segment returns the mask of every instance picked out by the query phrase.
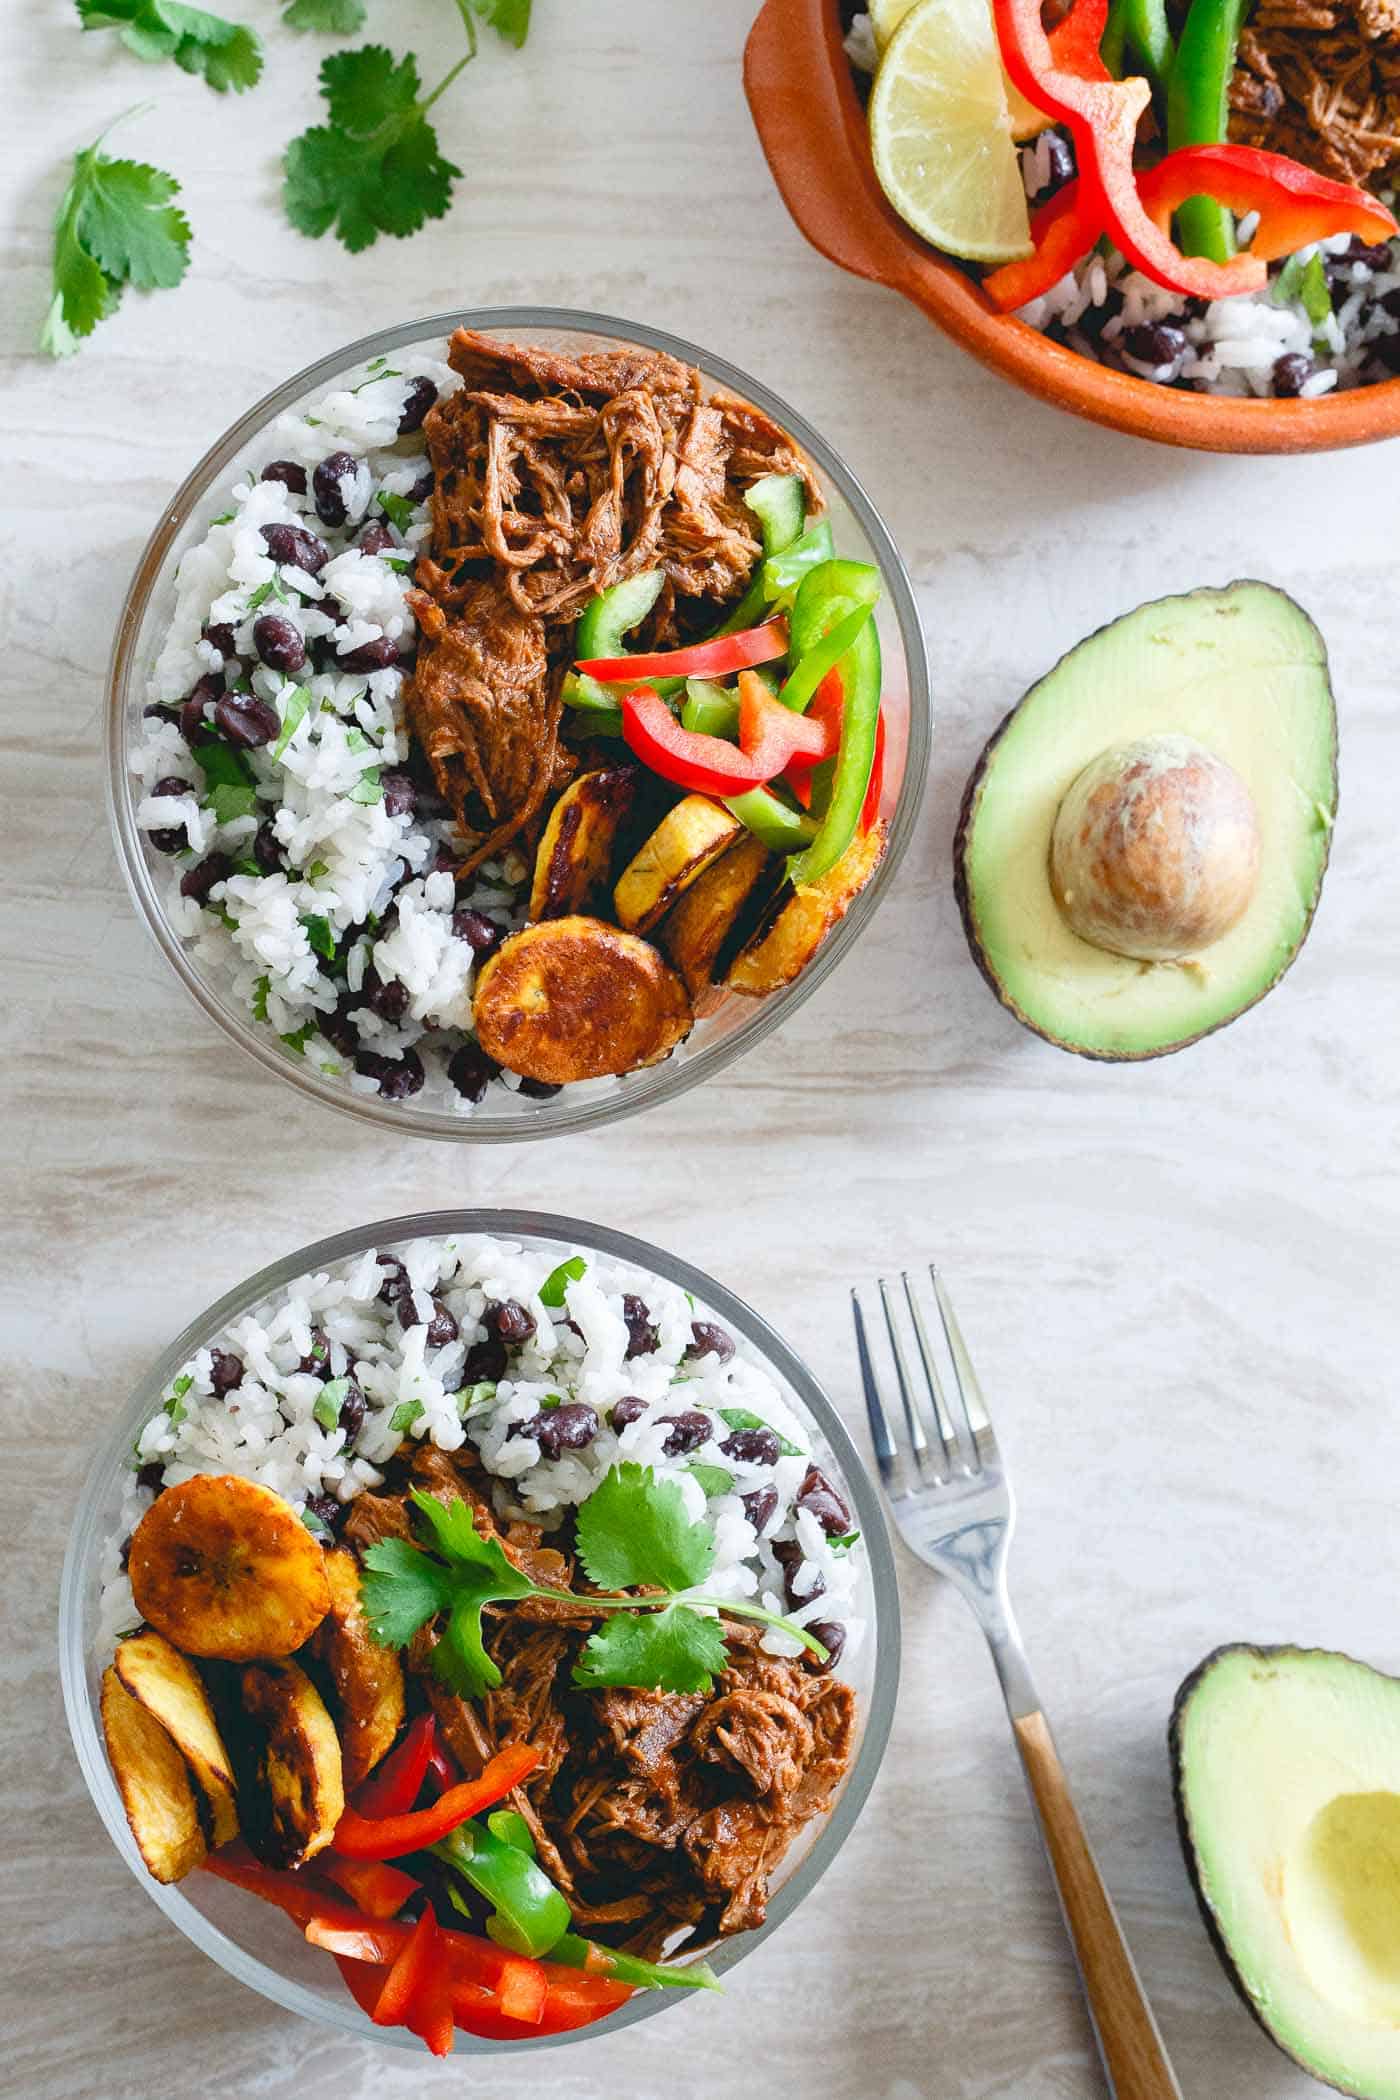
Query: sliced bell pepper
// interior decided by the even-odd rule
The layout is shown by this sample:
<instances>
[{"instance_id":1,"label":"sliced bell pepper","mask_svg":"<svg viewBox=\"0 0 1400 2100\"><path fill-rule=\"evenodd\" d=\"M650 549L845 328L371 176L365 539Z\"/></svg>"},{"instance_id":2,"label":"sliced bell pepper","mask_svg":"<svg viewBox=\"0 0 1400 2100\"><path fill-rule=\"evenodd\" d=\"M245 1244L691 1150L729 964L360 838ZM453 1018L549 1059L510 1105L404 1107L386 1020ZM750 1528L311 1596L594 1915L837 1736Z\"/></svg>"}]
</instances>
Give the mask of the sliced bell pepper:
<instances>
[{"instance_id":1,"label":"sliced bell pepper","mask_svg":"<svg viewBox=\"0 0 1400 2100\"><path fill-rule=\"evenodd\" d=\"M761 681L747 671L739 675L739 742L742 753L760 770L763 781L777 777L797 758L811 765L835 755L840 727L815 716L799 713L769 693Z\"/></svg>"},{"instance_id":2,"label":"sliced bell pepper","mask_svg":"<svg viewBox=\"0 0 1400 2100\"><path fill-rule=\"evenodd\" d=\"M1219 144L1228 138L1228 90L1235 71L1238 42L1252 0L1191 0L1170 80L1167 98L1166 141L1169 151L1183 147ZM1236 252L1234 225L1224 200L1215 193L1202 193L1183 198L1177 222L1178 241L1186 253L1225 262Z\"/></svg>"},{"instance_id":3,"label":"sliced bell pepper","mask_svg":"<svg viewBox=\"0 0 1400 2100\"><path fill-rule=\"evenodd\" d=\"M803 578L811 568L835 556L834 536L829 520L823 517L812 522L791 546L766 560L760 572L764 601L775 610L784 609L792 603Z\"/></svg>"},{"instance_id":4,"label":"sliced bell pepper","mask_svg":"<svg viewBox=\"0 0 1400 2100\"><path fill-rule=\"evenodd\" d=\"M436 1917L431 1908L423 1910L406 1943L388 1971L371 2016L376 2026L404 2026L422 2038L432 2053L443 2056L451 2052L453 2036L452 1978Z\"/></svg>"},{"instance_id":5,"label":"sliced bell pepper","mask_svg":"<svg viewBox=\"0 0 1400 2100\"><path fill-rule=\"evenodd\" d=\"M873 598L836 618L796 661L778 696L783 706L801 712L806 710L828 672L833 669L854 643L861 629L873 615ZM808 583L821 576L822 571L813 571ZM874 591L878 595L878 577L877 573Z\"/></svg>"},{"instance_id":6,"label":"sliced bell pepper","mask_svg":"<svg viewBox=\"0 0 1400 2100\"><path fill-rule=\"evenodd\" d=\"M867 796L874 760L882 694L882 662L878 631L873 621L867 622L832 677L839 678L842 692L841 734L817 835L811 845L788 862L788 875L795 884L814 883L834 866L858 832Z\"/></svg>"},{"instance_id":7,"label":"sliced bell pepper","mask_svg":"<svg viewBox=\"0 0 1400 2100\"><path fill-rule=\"evenodd\" d=\"M400 1919L378 1919L323 1899L310 1911L303 1928L308 1943L332 1954L383 1968L393 1963L406 1945L413 1929L411 1922Z\"/></svg>"},{"instance_id":8,"label":"sliced bell pepper","mask_svg":"<svg viewBox=\"0 0 1400 2100\"><path fill-rule=\"evenodd\" d=\"M764 784L769 776L737 747L721 738L685 730L656 693L644 687L626 695L623 702L623 734L630 749L655 773L688 791L719 796L736 795Z\"/></svg>"},{"instance_id":9,"label":"sliced bell pepper","mask_svg":"<svg viewBox=\"0 0 1400 2100\"><path fill-rule=\"evenodd\" d=\"M718 677L784 657L789 649L786 622L774 619L763 625L677 650L647 655L578 659L576 669L604 684L636 679L651 682L659 678L691 676Z\"/></svg>"},{"instance_id":10,"label":"sliced bell pepper","mask_svg":"<svg viewBox=\"0 0 1400 2100\"><path fill-rule=\"evenodd\" d=\"M806 488L801 476L764 476L745 493L744 502L759 520L765 559L757 565L740 600L714 632L721 636L748 628L762 619L768 602L764 579L769 561L799 541L803 533L806 510Z\"/></svg>"},{"instance_id":11,"label":"sliced bell pepper","mask_svg":"<svg viewBox=\"0 0 1400 2100\"><path fill-rule=\"evenodd\" d=\"M353 1806L362 1817L376 1818L405 1813L416 1804L433 1751L436 1726L434 1715L430 1711L419 1715L412 1721L401 1739L356 1791Z\"/></svg>"},{"instance_id":12,"label":"sliced bell pepper","mask_svg":"<svg viewBox=\"0 0 1400 2100\"><path fill-rule=\"evenodd\" d=\"M1393 214L1367 191L1329 179L1286 157L1243 145L1217 144L1178 149L1138 178L1145 211L1163 228L1189 197L1208 195L1238 214L1259 213L1259 225L1248 252L1265 261L1277 260L1315 242L1346 231L1374 244L1394 237L1400 229Z\"/></svg>"},{"instance_id":13,"label":"sliced bell pepper","mask_svg":"<svg viewBox=\"0 0 1400 2100\"><path fill-rule=\"evenodd\" d=\"M488 1829L503 1842L510 1844L533 1859L537 1856L537 1847L528 1822L519 1811L512 1809L498 1809L489 1813L486 1819Z\"/></svg>"},{"instance_id":14,"label":"sliced bell pepper","mask_svg":"<svg viewBox=\"0 0 1400 2100\"><path fill-rule=\"evenodd\" d=\"M510 1743L492 1758L478 1778L449 1788L432 1807L369 1820L355 1809L346 1807L336 1828L333 1847L343 1858L379 1860L391 1859L424 1849L444 1838L462 1822L492 1806L513 1789L539 1762L539 1752L532 1745Z\"/></svg>"},{"instance_id":15,"label":"sliced bell pepper","mask_svg":"<svg viewBox=\"0 0 1400 2100\"><path fill-rule=\"evenodd\" d=\"M317 1871L343 1890L360 1910L370 1917L384 1919L396 1917L421 1886L413 1877L384 1861L341 1859L331 1852L324 1852L316 1860Z\"/></svg>"},{"instance_id":16,"label":"sliced bell pepper","mask_svg":"<svg viewBox=\"0 0 1400 2100\"><path fill-rule=\"evenodd\" d=\"M1013 312L1045 294L1089 254L1104 231L1102 213L1094 197L1075 179L1064 185L1048 202L1032 213L1029 227L1034 252L1027 258L1004 265L982 278L981 289L1000 312Z\"/></svg>"},{"instance_id":17,"label":"sliced bell pepper","mask_svg":"<svg viewBox=\"0 0 1400 2100\"><path fill-rule=\"evenodd\" d=\"M859 612L867 615L879 599L881 588L879 570L871 564L833 558L816 565L801 581L789 618L789 647L792 669L780 693L787 706L803 709L839 656L817 668L811 661L829 640L833 630L849 616Z\"/></svg>"},{"instance_id":18,"label":"sliced bell pepper","mask_svg":"<svg viewBox=\"0 0 1400 2100\"><path fill-rule=\"evenodd\" d=\"M707 680L692 678L686 681L687 695L681 709L680 720L686 730L718 737L735 738L738 730L738 692Z\"/></svg>"},{"instance_id":19,"label":"sliced bell pepper","mask_svg":"<svg viewBox=\"0 0 1400 2100\"><path fill-rule=\"evenodd\" d=\"M539 2018L533 2021L510 2017L495 2002L468 1988L460 1990L453 2000L457 2023L463 2030L480 2036L506 2040L572 2031L601 2020L627 2002L632 1995L632 1986L609 1978L593 1977L548 1963L539 1965L547 1972L547 1987Z\"/></svg>"},{"instance_id":20,"label":"sliced bell pepper","mask_svg":"<svg viewBox=\"0 0 1400 2100\"><path fill-rule=\"evenodd\" d=\"M416 1927L405 1919L376 1920L322 1898L303 1929L307 1942L335 1955L385 1968L393 1966L405 1949ZM531 2003L538 1990L540 1964L476 1934L440 1929L443 1948L457 1981L491 1993L505 1993L514 2002Z\"/></svg>"},{"instance_id":21,"label":"sliced bell pepper","mask_svg":"<svg viewBox=\"0 0 1400 2100\"><path fill-rule=\"evenodd\" d=\"M604 591L591 600L581 616L574 636L579 657L622 657L624 639L652 610L665 582L664 570L656 569L630 577ZM575 671L566 676L562 693L564 704L605 717L616 711L616 696L596 680ZM679 688L679 680L666 682L664 690L667 694ZM594 724L594 733L603 733Z\"/></svg>"},{"instance_id":22,"label":"sliced bell pepper","mask_svg":"<svg viewBox=\"0 0 1400 2100\"><path fill-rule=\"evenodd\" d=\"M378 2001L384 1978L383 1966L336 1954L334 1959L351 1995L362 2011L371 2016Z\"/></svg>"},{"instance_id":23,"label":"sliced bell pepper","mask_svg":"<svg viewBox=\"0 0 1400 2100\"><path fill-rule=\"evenodd\" d=\"M579 1969L589 1976L608 1978L642 1988L683 1987L719 1990L721 1986L709 1965L703 1962L686 1965L654 1963L587 1939L570 1931L558 1941L551 1954L551 1961Z\"/></svg>"},{"instance_id":24,"label":"sliced bell pepper","mask_svg":"<svg viewBox=\"0 0 1400 2100\"><path fill-rule=\"evenodd\" d=\"M481 1821L461 1825L433 1848L433 1855L464 1880L490 1904L493 1915L487 1920L486 1933L496 1943L516 1953L537 1957L548 1952L569 1928L571 1917L569 1904L532 1857L492 1831Z\"/></svg>"},{"instance_id":25,"label":"sliced bell pepper","mask_svg":"<svg viewBox=\"0 0 1400 2100\"><path fill-rule=\"evenodd\" d=\"M207 1855L202 1864L203 1870L276 1906L304 1927L309 1919L324 1910L333 1900L299 1873L266 1868L248 1859L230 1855L234 1848L224 1847Z\"/></svg>"},{"instance_id":26,"label":"sliced bell pepper","mask_svg":"<svg viewBox=\"0 0 1400 2100\"><path fill-rule=\"evenodd\" d=\"M879 818L883 791L886 744L885 718L882 711L877 719L875 750L866 796L861 815L860 828L862 834L870 831Z\"/></svg>"},{"instance_id":27,"label":"sliced bell pepper","mask_svg":"<svg viewBox=\"0 0 1400 2100\"><path fill-rule=\"evenodd\" d=\"M790 855L802 851L816 836L817 825L813 819L790 807L768 786L760 786L741 794L721 797L730 812L774 854ZM794 779L789 783L796 795L801 793Z\"/></svg>"}]
</instances>

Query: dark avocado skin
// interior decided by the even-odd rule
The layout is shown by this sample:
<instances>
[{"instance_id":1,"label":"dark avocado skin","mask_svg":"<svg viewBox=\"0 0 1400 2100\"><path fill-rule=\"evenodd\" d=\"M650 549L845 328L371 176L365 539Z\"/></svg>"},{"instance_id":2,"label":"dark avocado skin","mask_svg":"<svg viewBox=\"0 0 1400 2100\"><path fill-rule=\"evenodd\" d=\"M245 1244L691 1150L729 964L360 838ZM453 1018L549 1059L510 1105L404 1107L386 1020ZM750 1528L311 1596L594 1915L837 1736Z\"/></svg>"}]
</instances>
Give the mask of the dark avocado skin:
<instances>
[{"instance_id":1,"label":"dark avocado skin","mask_svg":"<svg viewBox=\"0 0 1400 2100\"><path fill-rule=\"evenodd\" d=\"M1096 635L1117 624L1116 620L1107 622L1064 653L1054 666L1010 709L988 739L970 775L961 802L953 846L954 892L973 962L1001 1005L1024 1027L1056 1047L1090 1061L1113 1063L1143 1062L1179 1052L1230 1025L1276 987L1301 952L1315 916L1330 855L1331 835L1329 831L1312 906L1293 952L1275 977L1235 1012L1206 1029L1156 1049L1133 1051L1102 1051L1071 1044L1046 1031L1019 1006L999 980L982 947L972 907L966 872L966 850L987 774L997 747L1032 691ZM1241 585L1258 583L1260 579L1236 578L1229 584L1176 595L1156 602L1167 605L1199 596L1218 596ZM1318 636L1325 669L1328 664L1326 648L1314 623L1301 607L1296 608ZM1332 771L1333 809L1337 809L1337 763L1334 749Z\"/></svg>"},{"instance_id":2,"label":"dark avocado skin","mask_svg":"<svg viewBox=\"0 0 1400 2100\"><path fill-rule=\"evenodd\" d=\"M1343 1653L1337 1650L1305 1649L1281 1644L1263 1645L1238 1642L1219 1645L1184 1679L1175 1698L1167 1732L1174 1812L1186 1870L1209 1940L1229 1980L1248 2012L1276 2048L1317 2083L1342 2094L1349 2090L1328 2079L1278 2039L1245 1988L1201 1882L1194 1840L1184 1798L1181 1737L1185 1715L1195 1691L1217 1663L1229 1656L1248 1655L1267 1662L1321 1654L1333 1657ZM1344 1656L1345 1660L1355 1662L1356 1658Z\"/></svg>"}]
</instances>

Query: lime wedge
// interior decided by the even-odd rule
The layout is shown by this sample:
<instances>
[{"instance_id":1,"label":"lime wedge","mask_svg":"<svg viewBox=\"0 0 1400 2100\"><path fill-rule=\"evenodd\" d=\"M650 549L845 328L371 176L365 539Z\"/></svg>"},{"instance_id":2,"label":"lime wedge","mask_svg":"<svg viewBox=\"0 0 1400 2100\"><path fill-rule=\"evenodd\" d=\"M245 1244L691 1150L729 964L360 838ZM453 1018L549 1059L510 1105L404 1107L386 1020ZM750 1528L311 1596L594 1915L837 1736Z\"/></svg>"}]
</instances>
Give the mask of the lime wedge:
<instances>
[{"instance_id":1,"label":"lime wedge","mask_svg":"<svg viewBox=\"0 0 1400 2100\"><path fill-rule=\"evenodd\" d=\"M1054 121L1035 108L1008 79L1005 84L1013 138L1018 141L1030 140ZM917 0L870 0L869 11L877 50L883 54L899 25L917 4Z\"/></svg>"}]
</instances>

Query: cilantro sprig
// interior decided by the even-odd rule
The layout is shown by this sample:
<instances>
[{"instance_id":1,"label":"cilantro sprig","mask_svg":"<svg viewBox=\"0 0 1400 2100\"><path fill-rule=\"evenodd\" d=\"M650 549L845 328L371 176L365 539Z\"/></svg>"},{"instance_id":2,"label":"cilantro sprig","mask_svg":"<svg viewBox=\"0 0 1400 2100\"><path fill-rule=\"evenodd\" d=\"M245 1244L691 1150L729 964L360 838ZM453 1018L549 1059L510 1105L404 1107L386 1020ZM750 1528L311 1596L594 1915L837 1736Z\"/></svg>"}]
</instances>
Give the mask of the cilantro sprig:
<instances>
[{"instance_id":1,"label":"cilantro sprig","mask_svg":"<svg viewBox=\"0 0 1400 2100\"><path fill-rule=\"evenodd\" d=\"M252 30L179 0L75 0L83 31L117 29L124 44L144 61L172 60L188 73L202 77L215 92L242 92L256 85L264 66L261 42Z\"/></svg>"},{"instance_id":2,"label":"cilantro sprig","mask_svg":"<svg viewBox=\"0 0 1400 2100\"><path fill-rule=\"evenodd\" d=\"M181 185L166 172L148 164L106 156L101 149L114 126L109 126L92 145L75 156L73 173L55 219L52 301L40 335L40 347L57 358L71 354L98 323L114 312L126 284L147 290L177 285L187 270L190 229L183 212L172 201Z\"/></svg>"},{"instance_id":3,"label":"cilantro sprig","mask_svg":"<svg viewBox=\"0 0 1400 2100\"><path fill-rule=\"evenodd\" d=\"M366 1554L361 1596L373 1639L384 1647L401 1648L430 1620L445 1617L431 1658L435 1676L463 1697L475 1697L500 1685L502 1675L483 1645L482 1611L487 1605L541 1597L597 1612L604 1620L585 1645L572 1674L579 1687L627 1686L675 1692L706 1692L725 1665L724 1630L707 1609L756 1620L786 1632L824 1661L827 1651L809 1631L752 1603L704 1595L701 1587L712 1569L717 1548L712 1525L691 1519L677 1483L657 1480L652 1469L630 1462L613 1466L576 1513L576 1546L583 1568L601 1595L538 1586L508 1558L499 1539L478 1530L473 1510L459 1497L446 1506L421 1490L412 1491L421 1545L395 1538L374 1544Z\"/></svg>"},{"instance_id":4,"label":"cilantro sprig","mask_svg":"<svg viewBox=\"0 0 1400 2100\"><path fill-rule=\"evenodd\" d=\"M285 0L282 18L283 25L294 30L342 35L354 33L363 26L367 15L364 0Z\"/></svg>"}]
</instances>

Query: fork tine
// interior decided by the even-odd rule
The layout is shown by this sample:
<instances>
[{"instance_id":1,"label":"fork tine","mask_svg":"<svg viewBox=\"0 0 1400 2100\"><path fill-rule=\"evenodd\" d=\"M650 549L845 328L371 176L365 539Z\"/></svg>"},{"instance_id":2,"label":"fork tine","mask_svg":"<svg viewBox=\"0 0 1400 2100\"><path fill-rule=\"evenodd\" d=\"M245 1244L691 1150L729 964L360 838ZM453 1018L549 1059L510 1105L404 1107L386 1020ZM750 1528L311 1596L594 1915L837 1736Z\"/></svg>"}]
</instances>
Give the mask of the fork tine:
<instances>
[{"instance_id":1,"label":"fork tine","mask_svg":"<svg viewBox=\"0 0 1400 2100\"><path fill-rule=\"evenodd\" d=\"M954 1371L954 1380L962 1418L979 1468L984 1447L994 1453L996 1444L989 1413L949 1297L935 1265L930 1264L930 1275ZM979 1419L974 1426L973 1413L974 1407Z\"/></svg>"},{"instance_id":2,"label":"fork tine","mask_svg":"<svg viewBox=\"0 0 1400 2100\"><path fill-rule=\"evenodd\" d=\"M908 1272L902 1272L901 1278L930 1397L931 1409L947 1467L951 1469L957 1457L957 1432L945 1400L921 1310L914 1296Z\"/></svg>"},{"instance_id":3,"label":"fork tine","mask_svg":"<svg viewBox=\"0 0 1400 2100\"><path fill-rule=\"evenodd\" d=\"M878 1285L900 1397L916 1460L921 1470L928 1456L929 1446L921 1415L916 1403L891 1303L888 1280L880 1277Z\"/></svg>"},{"instance_id":4,"label":"fork tine","mask_svg":"<svg viewBox=\"0 0 1400 2100\"><path fill-rule=\"evenodd\" d=\"M880 1397L870 1353L864 1313L858 1292L853 1289L851 1295L859 1364L873 1445L882 1481L888 1486L897 1471L897 1447L891 1434Z\"/></svg>"}]
</instances>

